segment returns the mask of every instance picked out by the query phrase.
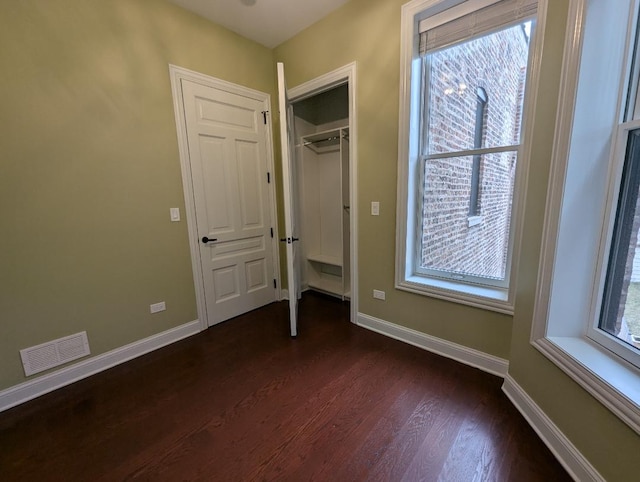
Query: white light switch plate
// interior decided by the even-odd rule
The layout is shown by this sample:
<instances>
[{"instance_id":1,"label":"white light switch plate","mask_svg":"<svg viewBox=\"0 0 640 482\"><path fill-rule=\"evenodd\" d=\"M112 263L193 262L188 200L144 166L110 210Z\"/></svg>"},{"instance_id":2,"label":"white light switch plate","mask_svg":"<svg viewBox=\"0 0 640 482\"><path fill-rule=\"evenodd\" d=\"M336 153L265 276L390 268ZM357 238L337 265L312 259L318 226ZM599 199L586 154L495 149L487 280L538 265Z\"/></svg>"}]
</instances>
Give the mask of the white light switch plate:
<instances>
[{"instance_id":1,"label":"white light switch plate","mask_svg":"<svg viewBox=\"0 0 640 482\"><path fill-rule=\"evenodd\" d=\"M379 214L380 203L376 201L372 201L371 204L371 215L378 216Z\"/></svg>"},{"instance_id":2,"label":"white light switch plate","mask_svg":"<svg viewBox=\"0 0 640 482\"><path fill-rule=\"evenodd\" d=\"M172 222L175 222L180 221L180 212L179 208L170 208L170 218Z\"/></svg>"}]
</instances>

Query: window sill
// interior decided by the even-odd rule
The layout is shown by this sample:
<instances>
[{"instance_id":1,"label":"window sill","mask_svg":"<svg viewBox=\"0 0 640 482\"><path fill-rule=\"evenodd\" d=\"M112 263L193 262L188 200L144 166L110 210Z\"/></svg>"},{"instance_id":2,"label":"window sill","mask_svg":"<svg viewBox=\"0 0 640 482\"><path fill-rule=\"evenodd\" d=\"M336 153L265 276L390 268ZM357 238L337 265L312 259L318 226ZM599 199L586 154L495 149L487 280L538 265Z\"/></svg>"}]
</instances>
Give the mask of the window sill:
<instances>
[{"instance_id":1,"label":"window sill","mask_svg":"<svg viewBox=\"0 0 640 482\"><path fill-rule=\"evenodd\" d=\"M569 376L627 424L635 431L640 434L640 372L632 368L616 356L580 337L548 337L532 341L533 345Z\"/></svg>"},{"instance_id":2,"label":"window sill","mask_svg":"<svg viewBox=\"0 0 640 482\"><path fill-rule=\"evenodd\" d=\"M485 287L483 286L471 285L450 280L445 280L419 276L409 276L397 283L396 288L402 290L466 305L510 315L513 315L514 308L513 303L509 298L507 289Z\"/></svg>"}]
</instances>

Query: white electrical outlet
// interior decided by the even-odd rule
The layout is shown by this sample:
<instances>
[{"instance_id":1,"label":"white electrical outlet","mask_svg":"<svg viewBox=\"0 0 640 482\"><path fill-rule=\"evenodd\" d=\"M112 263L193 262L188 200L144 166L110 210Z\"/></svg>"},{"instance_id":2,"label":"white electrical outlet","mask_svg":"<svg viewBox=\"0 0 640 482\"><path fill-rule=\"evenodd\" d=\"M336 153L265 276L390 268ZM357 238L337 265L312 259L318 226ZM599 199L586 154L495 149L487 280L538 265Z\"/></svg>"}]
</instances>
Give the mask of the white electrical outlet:
<instances>
[{"instance_id":1,"label":"white electrical outlet","mask_svg":"<svg viewBox=\"0 0 640 482\"><path fill-rule=\"evenodd\" d=\"M150 305L150 310L151 314L160 312L166 310L166 306L164 301L161 302L153 304Z\"/></svg>"},{"instance_id":2,"label":"white electrical outlet","mask_svg":"<svg viewBox=\"0 0 640 482\"><path fill-rule=\"evenodd\" d=\"M385 300L386 294L384 291L374 289L373 292L373 297L374 299Z\"/></svg>"}]
</instances>

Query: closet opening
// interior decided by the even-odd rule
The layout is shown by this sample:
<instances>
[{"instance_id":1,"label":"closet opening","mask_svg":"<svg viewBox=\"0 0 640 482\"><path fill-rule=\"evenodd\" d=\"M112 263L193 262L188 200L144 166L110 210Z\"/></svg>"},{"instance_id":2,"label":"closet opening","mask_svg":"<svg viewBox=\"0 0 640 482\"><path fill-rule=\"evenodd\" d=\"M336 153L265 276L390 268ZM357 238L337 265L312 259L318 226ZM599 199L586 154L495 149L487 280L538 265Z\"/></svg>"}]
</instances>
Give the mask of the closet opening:
<instances>
[{"instance_id":1,"label":"closet opening","mask_svg":"<svg viewBox=\"0 0 640 482\"><path fill-rule=\"evenodd\" d=\"M349 134L350 130L349 105L349 86L347 82L297 101L293 99L295 153L298 215L300 231L300 278L302 291L312 290L339 298L344 301L350 301L352 296L351 257L351 195Z\"/></svg>"}]
</instances>

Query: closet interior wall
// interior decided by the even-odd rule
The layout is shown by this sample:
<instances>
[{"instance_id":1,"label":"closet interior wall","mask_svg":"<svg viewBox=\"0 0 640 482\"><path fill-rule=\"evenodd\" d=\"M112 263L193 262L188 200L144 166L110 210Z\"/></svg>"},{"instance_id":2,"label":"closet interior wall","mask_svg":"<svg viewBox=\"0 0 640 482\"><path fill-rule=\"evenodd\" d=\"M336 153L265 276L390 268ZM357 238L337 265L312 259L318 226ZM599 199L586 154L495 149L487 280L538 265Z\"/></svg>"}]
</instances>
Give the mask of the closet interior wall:
<instances>
[{"instance_id":1,"label":"closet interior wall","mask_svg":"<svg viewBox=\"0 0 640 482\"><path fill-rule=\"evenodd\" d=\"M303 100L294 104L294 131L296 148L295 153L297 178L298 210L301 248L301 281L303 290L312 289L345 299L350 299L350 268L349 147L348 88L344 85Z\"/></svg>"}]
</instances>

